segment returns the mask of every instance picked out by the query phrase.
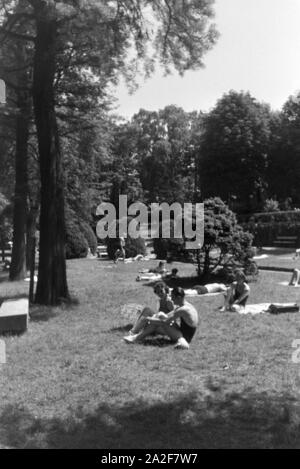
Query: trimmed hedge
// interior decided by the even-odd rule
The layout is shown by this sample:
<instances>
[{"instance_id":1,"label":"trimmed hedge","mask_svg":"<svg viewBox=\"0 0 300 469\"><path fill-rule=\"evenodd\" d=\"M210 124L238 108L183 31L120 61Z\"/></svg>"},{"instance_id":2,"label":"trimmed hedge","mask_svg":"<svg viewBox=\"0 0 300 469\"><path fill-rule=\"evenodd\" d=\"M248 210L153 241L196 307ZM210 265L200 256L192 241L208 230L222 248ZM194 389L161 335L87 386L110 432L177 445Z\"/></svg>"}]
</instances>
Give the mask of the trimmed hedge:
<instances>
[{"instance_id":1,"label":"trimmed hedge","mask_svg":"<svg viewBox=\"0 0 300 469\"><path fill-rule=\"evenodd\" d=\"M66 219L66 259L83 258L87 256L88 250L88 243L83 233L82 228L79 223L74 220Z\"/></svg>"},{"instance_id":2,"label":"trimmed hedge","mask_svg":"<svg viewBox=\"0 0 300 469\"><path fill-rule=\"evenodd\" d=\"M174 259L183 261L190 260L191 252L185 249L185 243L184 239L173 238L169 239L163 238L155 238L153 244L154 252L158 259L164 259L169 261L176 260Z\"/></svg>"},{"instance_id":3,"label":"trimmed hedge","mask_svg":"<svg viewBox=\"0 0 300 469\"><path fill-rule=\"evenodd\" d=\"M270 223L245 224L243 228L248 230L254 234L254 238L253 245L258 246L273 246L275 241L278 236L297 236L296 246L299 246L300 236L300 222L296 223L291 222L287 223L288 222L274 223L270 222Z\"/></svg>"},{"instance_id":4,"label":"trimmed hedge","mask_svg":"<svg viewBox=\"0 0 300 469\"><path fill-rule=\"evenodd\" d=\"M81 222L80 225L82 229L83 234L87 242L89 247L92 254L95 255L97 251L97 239L95 234L93 230L90 225L86 222Z\"/></svg>"},{"instance_id":5,"label":"trimmed hedge","mask_svg":"<svg viewBox=\"0 0 300 469\"><path fill-rule=\"evenodd\" d=\"M249 222L256 223L261 223L265 224L272 223L300 223L300 210L291 210L287 211L268 212L262 213L254 213L250 218Z\"/></svg>"}]
</instances>

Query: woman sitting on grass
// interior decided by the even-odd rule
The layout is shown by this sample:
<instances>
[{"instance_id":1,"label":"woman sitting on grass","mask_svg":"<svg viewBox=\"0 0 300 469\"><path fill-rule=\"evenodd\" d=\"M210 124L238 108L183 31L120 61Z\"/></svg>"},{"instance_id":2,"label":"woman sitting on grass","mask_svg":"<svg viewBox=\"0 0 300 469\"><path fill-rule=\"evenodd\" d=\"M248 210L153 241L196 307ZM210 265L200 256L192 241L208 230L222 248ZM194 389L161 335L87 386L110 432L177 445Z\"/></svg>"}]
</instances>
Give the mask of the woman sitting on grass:
<instances>
[{"instance_id":1,"label":"woman sitting on grass","mask_svg":"<svg viewBox=\"0 0 300 469\"><path fill-rule=\"evenodd\" d=\"M145 307L142 311L140 315L130 332L131 335L137 334L142 331L147 324L150 317L155 317L160 312L167 314L171 312L174 308L174 304L169 295L169 289L167 285L163 282L158 282L154 287L154 292L159 298L159 306L158 313L155 313L150 307Z\"/></svg>"},{"instance_id":2,"label":"woman sitting on grass","mask_svg":"<svg viewBox=\"0 0 300 469\"><path fill-rule=\"evenodd\" d=\"M147 324L141 332L137 334L124 337L124 340L128 343L134 343L142 340L147 336L159 333L170 337L172 341L176 342L175 348L182 349L188 349L191 341L196 331L198 324L198 313L194 306L189 303L185 300L185 293L183 289L179 287L175 287L172 291L171 297L176 308L168 314L161 312L154 316L147 319ZM179 324L175 322L179 320Z\"/></svg>"},{"instance_id":3,"label":"woman sitting on grass","mask_svg":"<svg viewBox=\"0 0 300 469\"><path fill-rule=\"evenodd\" d=\"M239 269L235 271L235 280L229 287L225 295L225 302L224 306L219 309L222 311L228 311L239 312L245 308L250 292L250 288L246 281L246 277L242 270Z\"/></svg>"}]
</instances>

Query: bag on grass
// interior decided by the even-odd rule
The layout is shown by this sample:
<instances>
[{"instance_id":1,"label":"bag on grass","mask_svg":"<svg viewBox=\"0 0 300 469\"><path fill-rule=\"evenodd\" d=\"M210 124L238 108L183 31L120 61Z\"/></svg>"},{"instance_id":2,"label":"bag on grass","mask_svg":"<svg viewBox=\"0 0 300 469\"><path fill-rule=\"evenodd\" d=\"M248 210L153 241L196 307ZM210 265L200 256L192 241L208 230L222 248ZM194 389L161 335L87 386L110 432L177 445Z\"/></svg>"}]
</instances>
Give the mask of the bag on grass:
<instances>
[{"instance_id":1,"label":"bag on grass","mask_svg":"<svg viewBox=\"0 0 300 469\"><path fill-rule=\"evenodd\" d=\"M288 313L299 312L299 307L297 304L293 303L288 303L290 304L271 304L269 307L269 312L272 314Z\"/></svg>"}]
</instances>

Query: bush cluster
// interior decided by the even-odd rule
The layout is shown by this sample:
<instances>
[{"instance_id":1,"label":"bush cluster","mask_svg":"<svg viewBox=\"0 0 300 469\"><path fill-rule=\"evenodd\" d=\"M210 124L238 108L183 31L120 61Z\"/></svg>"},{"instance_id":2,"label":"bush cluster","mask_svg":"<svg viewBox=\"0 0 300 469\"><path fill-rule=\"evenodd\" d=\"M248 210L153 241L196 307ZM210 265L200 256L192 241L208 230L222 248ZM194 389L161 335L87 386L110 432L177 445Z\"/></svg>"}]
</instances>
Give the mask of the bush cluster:
<instances>
[{"instance_id":1,"label":"bush cluster","mask_svg":"<svg viewBox=\"0 0 300 469\"><path fill-rule=\"evenodd\" d=\"M139 254L146 255L146 247L145 242L143 238L131 238L129 235L125 240L125 250L126 258L134 257ZM119 248L120 244L119 238L113 239L115 238L108 238L106 243L107 245L107 252L110 259L114 259L115 253L118 248Z\"/></svg>"},{"instance_id":2,"label":"bush cluster","mask_svg":"<svg viewBox=\"0 0 300 469\"><path fill-rule=\"evenodd\" d=\"M247 224L243 227L253 233L254 237L253 245L258 246L273 246L276 239L280 236L297 236L296 245L298 246L300 239L300 222L278 222L276 223L270 222L268 223L259 223L252 225Z\"/></svg>"},{"instance_id":3,"label":"bush cluster","mask_svg":"<svg viewBox=\"0 0 300 469\"><path fill-rule=\"evenodd\" d=\"M83 233L83 231L79 223L75 220L67 219L66 222L66 258L68 259L83 258L87 256L89 246L87 241Z\"/></svg>"}]
</instances>

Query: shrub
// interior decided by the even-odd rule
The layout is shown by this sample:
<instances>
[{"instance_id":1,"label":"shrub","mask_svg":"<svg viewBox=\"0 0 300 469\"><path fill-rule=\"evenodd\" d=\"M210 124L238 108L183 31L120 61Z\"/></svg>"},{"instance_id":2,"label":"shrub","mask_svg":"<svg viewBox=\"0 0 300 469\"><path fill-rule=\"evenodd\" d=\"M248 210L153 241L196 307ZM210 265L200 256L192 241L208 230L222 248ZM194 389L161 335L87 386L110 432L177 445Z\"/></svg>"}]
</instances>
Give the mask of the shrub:
<instances>
[{"instance_id":1,"label":"shrub","mask_svg":"<svg viewBox=\"0 0 300 469\"><path fill-rule=\"evenodd\" d=\"M68 259L83 258L87 256L88 250L88 243L83 233L80 223L76 222L76 220L66 219L66 258Z\"/></svg>"},{"instance_id":2,"label":"shrub","mask_svg":"<svg viewBox=\"0 0 300 469\"><path fill-rule=\"evenodd\" d=\"M97 251L97 239L95 234L93 230L90 225L86 222L81 222L80 225L82 229L83 234L87 242L89 247L92 254L95 255Z\"/></svg>"},{"instance_id":3,"label":"shrub","mask_svg":"<svg viewBox=\"0 0 300 469\"><path fill-rule=\"evenodd\" d=\"M126 240L125 245L126 257L134 257L138 254L146 255L146 247L145 242L143 238L136 238L127 237Z\"/></svg>"},{"instance_id":4,"label":"shrub","mask_svg":"<svg viewBox=\"0 0 300 469\"><path fill-rule=\"evenodd\" d=\"M235 215L220 198L211 198L204 201L204 242L201 250L193 251L187 251L185 248L185 239L161 239L155 240L154 247L156 254L161 258L165 258L169 256L192 262L197 261L199 275L207 276L226 261L228 255L232 256L237 261L242 263L248 258L252 256L251 246L253 237L250 233L244 231L238 223ZM211 255L213 250L215 252L214 256Z\"/></svg>"},{"instance_id":5,"label":"shrub","mask_svg":"<svg viewBox=\"0 0 300 469\"><path fill-rule=\"evenodd\" d=\"M145 242L143 238L131 238L128 234L125 240L125 250L126 258L134 257L138 254L146 255L146 247ZM109 238L109 237L105 240L107 247L107 252L110 259L114 259L115 252L120 246L120 238ZM116 234L119 230L119 223L117 220L116 225ZM127 221L128 225L133 218L128 217Z\"/></svg>"},{"instance_id":6,"label":"shrub","mask_svg":"<svg viewBox=\"0 0 300 469\"><path fill-rule=\"evenodd\" d=\"M299 208L294 210L284 211L272 212L258 213L254 213L251 217L251 221L254 223L282 223L280 222L293 223L300 222L300 212Z\"/></svg>"},{"instance_id":7,"label":"shrub","mask_svg":"<svg viewBox=\"0 0 300 469\"><path fill-rule=\"evenodd\" d=\"M170 261L177 260L185 261L188 257L188 252L185 248L185 239L172 238L168 239L164 238L155 238L153 244L154 252L158 259L164 259Z\"/></svg>"},{"instance_id":8,"label":"shrub","mask_svg":"<svg viewBox=\"0 0 300 469\"><path fill-rule=\"evenodd\" d=\"M280 211L279 207L279 203L277 200L271 199L266 199L264 204L263 211L266 212L276 212Z\"/></svg>"},{"instance_id":9,"label":"shrub","mask_svg":"<svg viewBox=\"0 0 300 469\"><path fill-rule=\"evenodd\" d=\"M253 232L254 236L254 245L259 246L272 246L279 235L280 236L296 236L299 240L296 242L297 246L300 239L300 223L291 222L287 223L288 222L274 223L270 222L268 223L257 223Z\"/></svg>"},{"instance_id":10,"label":"shrub","mask_svg":"<svg viewBox=\"0 0 300 469\"><path fill-rule=\"evenodd\" d=\"M145 242L143 238L132 238L128 236L125 240L125 250L126 258L134 257L138 254L146 255L146 247ZM119 238L113 239L115 238L107 238L107 252L110 259L114 259L115 252L119 248L120 244Z\"/></svg>"}]
</instances>

